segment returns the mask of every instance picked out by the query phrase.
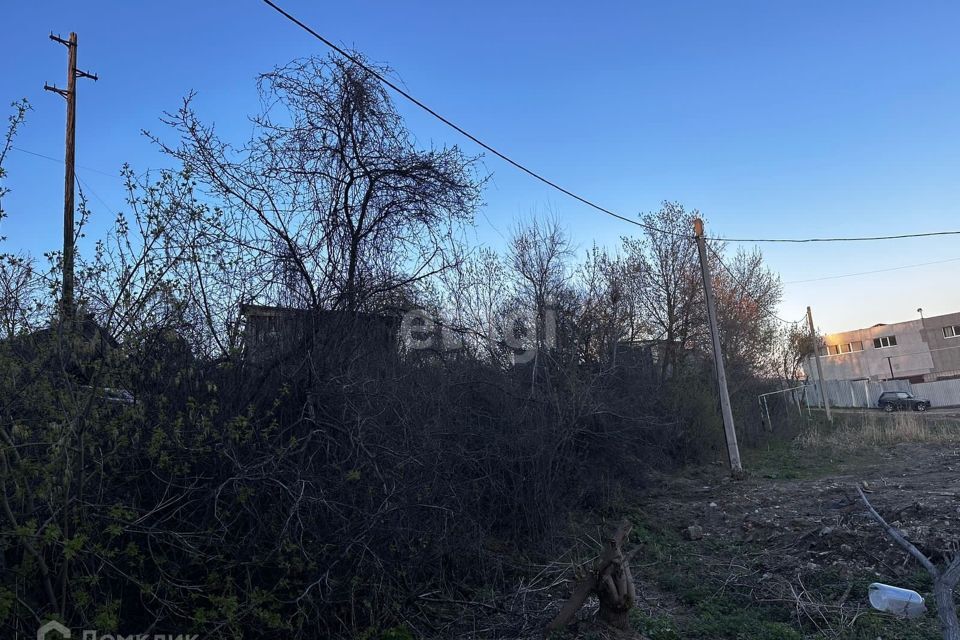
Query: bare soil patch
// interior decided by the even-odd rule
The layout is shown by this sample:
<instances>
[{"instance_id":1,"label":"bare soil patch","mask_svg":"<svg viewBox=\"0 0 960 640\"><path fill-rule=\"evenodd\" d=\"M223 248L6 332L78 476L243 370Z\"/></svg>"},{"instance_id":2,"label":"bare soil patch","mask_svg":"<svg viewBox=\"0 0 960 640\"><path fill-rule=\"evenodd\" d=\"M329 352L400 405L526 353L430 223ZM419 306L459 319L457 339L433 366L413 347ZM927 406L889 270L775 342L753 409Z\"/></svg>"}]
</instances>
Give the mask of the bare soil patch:
<instances>
[{"instance_id":1,"label":"bare soil patch","mask_svg":"<svg viewBox=\"0 0 960 640\"><path fill-rule=\"evenodd\" d=\"M659 479L644 498L636 518L646 525L646 555L651 564L639 572L642 618L637 625L654 638L720 637L751 638L939 638L934 613L919 622L900 621L869 610L866 587L875 580L916 589L929 596L929 580L919 567L885 537L876 524L868 517L855 491L859 482L869 493L873 505L935 562L960 541L960 449L954 445L905 443L854 452L784 446L748 455L751 478L737 482L729 479L723 467L715 466Z\"/></svg>"}]
</instances>

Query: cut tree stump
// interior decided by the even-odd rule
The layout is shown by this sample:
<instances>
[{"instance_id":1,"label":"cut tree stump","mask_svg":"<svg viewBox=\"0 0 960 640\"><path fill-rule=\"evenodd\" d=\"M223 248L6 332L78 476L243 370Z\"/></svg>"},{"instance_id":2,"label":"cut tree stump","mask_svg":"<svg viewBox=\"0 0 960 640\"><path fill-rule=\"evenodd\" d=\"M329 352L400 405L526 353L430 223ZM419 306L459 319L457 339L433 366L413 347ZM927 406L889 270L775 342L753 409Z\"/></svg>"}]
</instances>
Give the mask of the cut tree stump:
<instances>
[{"instance_id":1,"label":"cut tree stump","mask_svg":"<svg viewBox=\"0 0 960 640\"><path fill-rule=\"evenodd\" d=\"M559 630L570 624L579 610L590 595L596 594L600 604L598 619L616 629L625 630L629 629L629 612L636 600L635 587L629 565L632 554L624 554L622 547L632 528L625 519L605 542L599 558L577 582L572 595L547 627L548 631Z\"/></svg>"}]
</instances>

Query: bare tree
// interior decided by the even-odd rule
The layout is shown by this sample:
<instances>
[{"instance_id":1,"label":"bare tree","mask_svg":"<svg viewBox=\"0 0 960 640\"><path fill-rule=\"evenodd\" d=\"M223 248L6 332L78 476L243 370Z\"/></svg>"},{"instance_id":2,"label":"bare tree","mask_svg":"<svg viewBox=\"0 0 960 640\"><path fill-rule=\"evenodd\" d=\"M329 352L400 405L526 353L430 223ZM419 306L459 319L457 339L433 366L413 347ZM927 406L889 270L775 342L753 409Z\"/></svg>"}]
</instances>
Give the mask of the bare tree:
<instances>
[{"instance_id":1,"label":"bare tree","mask_svg":"<svg viewBox=\"0 0 960 640\"><path fill-rule=\"evenodd\" d=\"M508 366L507 346L501 338L502 322L508 310L509 294L505 286L508 276L507 267L497 252L489 248L482 248L458 260L458 267L444 272L441 277L447 307L450 311L452 327L456 330L467 349L479 359L500 367Z\"/></svg>"},{"instance_id":2,"label":"bare tree","mask_svg":"<svg viewBox=\"0 0 960 640\"><path fill-rule=\"evenodd\" d=\"M643 216L642 220L648 226L643 239L623 238L622 249L630 278L634 278L639 287L635 294L636 304L643 323L654 338L664 344L664 356L661 362L661 377L665 378L668 370L677 366L679 354L689 347L697 337L703 333L704 318L697 252L690 238L693 219L700 215L696 210L688 212L679 203L664 202L660 210Z\"/></svg>"},{"instance_id":3,"label":"bare tree","mask_svg":"<svg viewBox=\"0 0 960 640\"><path fill-rule=\"evenodd\" d=\"M455 147L421 150L414 145L383 86L361 66L337 57L301 59L260 77L260 88L265 110L253 119L256 131L249 142L238 150L219 138L212 127L201 123L188 97L179 111L165 120L180 135L179 145L171 146L154 137L164 150L181 161L187 171L223 203L208 234L216 244L233 247L262 274L281 274L259 296L270 302L288 300L292 290L298 307L358 310L378 304L395 292L448 268L453 263L448 243L457 225L471 220L482 182L475 174L475 161Z\"/></svg>"},{"instance_id":4,"label":"bare tree","mask_svg":"<svg viewBox=\"0 0 960 640\"><path fill-rule=\"evenodd\" d=\"M531 352L535 354L543 353L548 345L550 327L548 315L566 289L570 276L567 263L572 254L569 238L555 217L535 220L516 226L510 242L509 262L515 276L514 306L528 318L525 342L530 342ZM507 332L513 331L514 327L504 327Z\"/></svg>"},{"instance_id":5,"label":"bare tree","mask_svg":"<svg viewBox=\"0 0 960 640\"><path fill-rule=\"evenodd\" d=\"M17 255L0 252L0 326L8 339L20 332L34 327L38 318L39 295L43 289L33 257L25 255ZM12 148L15 137L25 122L27 114L32 108L26 98L11 104L13 112L8 118L8 125L0 145L0 226L8 215L3 206L3 199L11 191L4 183L7 174L4 166L9 152ZM0 233L0 243L7 238Z\"/></svg>"},{"instance_id":6,"label":"bare tree","mask_svg":"<svg viewBox=\"0 0 960 640\"><path fill-rule=\"evenodd\" d=\"M3 199L9 192L9 188L6 187L3 182L6 177L6 170L4 166L7 156L13 145L13 142L19 130L23 125L26 119L27 112L33 109L25 98L10 104L14 111L8 118L8 126L0 146L0 224L7 215L3 208ZM0 241L5 239L1 234Z\"/></svg>"},{"instance_id":7,"label":"bare tree","mask_svg":"<svg viewBox=\"0 0 960 640\"><path fill-rule=\"evenodd\" d=\"M592 361L604 364L615 363L618 346L623 340L629 342L646 336L635 308L636 296L631 294L639 288L639 283L632 282L622 257L614 256L594 245L577 269L575 288L578 294L578 343L581 347L580 357L585 361Z\"/></svg>"},{"instance_id":8,"label":"bare tree","mask_svg":"<svg viewBox=\"0 0 960 640\"><path fill-rule=\"evenodd\" d=\"M5 338L10 339L17 335L38 328L44 317L42 298L46 289L42 274L38 272L33 258L26 255L0 254L0 324Z\"/></svg>"},{"instance_id":9,"label":"bare tree","mask_svg":"<svg viewBox=\"0 0 960 640\"><path fill-rule=\"evenodd\" d=\"M769 372L771 354L774 353L779 332L779 325L772 313L782 299L782 288L779 277L766 266L761 252L755 249L751 252L741 250L714 270L715 289L721 337L721 345L734 388L737 380L748 381L755 374Z\"/></svg>"}]
</instances>

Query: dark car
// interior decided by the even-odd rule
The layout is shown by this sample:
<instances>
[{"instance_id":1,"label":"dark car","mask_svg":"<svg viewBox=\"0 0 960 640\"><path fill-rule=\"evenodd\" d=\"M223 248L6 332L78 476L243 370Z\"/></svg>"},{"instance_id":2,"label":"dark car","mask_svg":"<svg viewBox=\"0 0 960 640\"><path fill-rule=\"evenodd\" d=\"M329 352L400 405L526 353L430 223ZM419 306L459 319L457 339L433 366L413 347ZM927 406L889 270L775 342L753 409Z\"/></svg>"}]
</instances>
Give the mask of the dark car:
<instances>
[{"instance_id":1,"label":"dark car","mask_svg":"<svg viewBox=\"0 0 960 640\"><path fill-rule=\"evenodd\" d=\"M882 393L878 400L878 406L886 412L890 412L900 409L911 409L915 411L925 411L930 408L931 404L929 400L917 397L908 392L902 391L887 391Z\"/></svg>"}]
</instances>

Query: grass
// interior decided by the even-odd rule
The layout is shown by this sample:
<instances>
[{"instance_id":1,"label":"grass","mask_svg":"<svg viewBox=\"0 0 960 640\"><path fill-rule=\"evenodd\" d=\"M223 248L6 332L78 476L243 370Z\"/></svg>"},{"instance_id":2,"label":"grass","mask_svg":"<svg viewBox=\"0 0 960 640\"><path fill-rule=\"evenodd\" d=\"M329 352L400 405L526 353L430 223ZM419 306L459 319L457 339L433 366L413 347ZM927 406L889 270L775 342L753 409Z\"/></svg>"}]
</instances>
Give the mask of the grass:
<instances>
[{"instance_id":1,"label":"grass","mask_svg":"<svg viewBox=\"0 0 960 640\"><path fill-rule=\"evenodd\" d=\"M754 602L750 593L722 583L725 577L711 572L712 564L704 561L706 557L729 559L741 556L743 550L727 541L703 541L694 546L681 540L675 532L646 523L638 516L634 516L632 539L643 547L644 566L638 570L642 582L654 584L682 604L687 612L679 616L648 615L636 610L631 618L635 628L652 640L704 639L729 638L739 640L802 640L803 636L791 624L792 612L787 608Z\"/></svg>"},{"instance_id":2,"label":"grass","mask_svg":"<svg viewBox=\"0 0 960 640\"><path fill-rule=\"evenodd\" d=\"M757 477L782 480L799 479L814 479L836 474L840 471L841 462L834 456L824 454L824 452L807 447L799 447L788 441L777 440L763 446L742 451L743 465L749 474Z\"/></svg>"},{"instance_id":3,"label":"grass","mask_svg":"<svg viewBox=\"0 0 960 640\"><path fill-rule=\"evenodd\" d=\"M886 446L903 443L930 443L937 444L960 443L960 425L948 419L937 419L931 416L909 412L886 414L878 412L838 413L832 426L817 421L801 432L797 439L797 444L804 449L838 448L848 452L865 447Z\"/></svg>"},{"instance_id":4,"label":"grass","mask_svg":"<svg viewBox=\"0 0 960 640\"><path fill-rule=\"evenodd\" d=\"M834 424L829 424L822 415L806 423L794 439L774 439L761 446L742 450L744 468L755 477L783 480L809 480L838 475L877 462L877 449L903 443L936 444L960 444L960 424L955 420L908 412L885 414L878 411L859 413L835 413Z\"/></svg>"}]
</instances>

